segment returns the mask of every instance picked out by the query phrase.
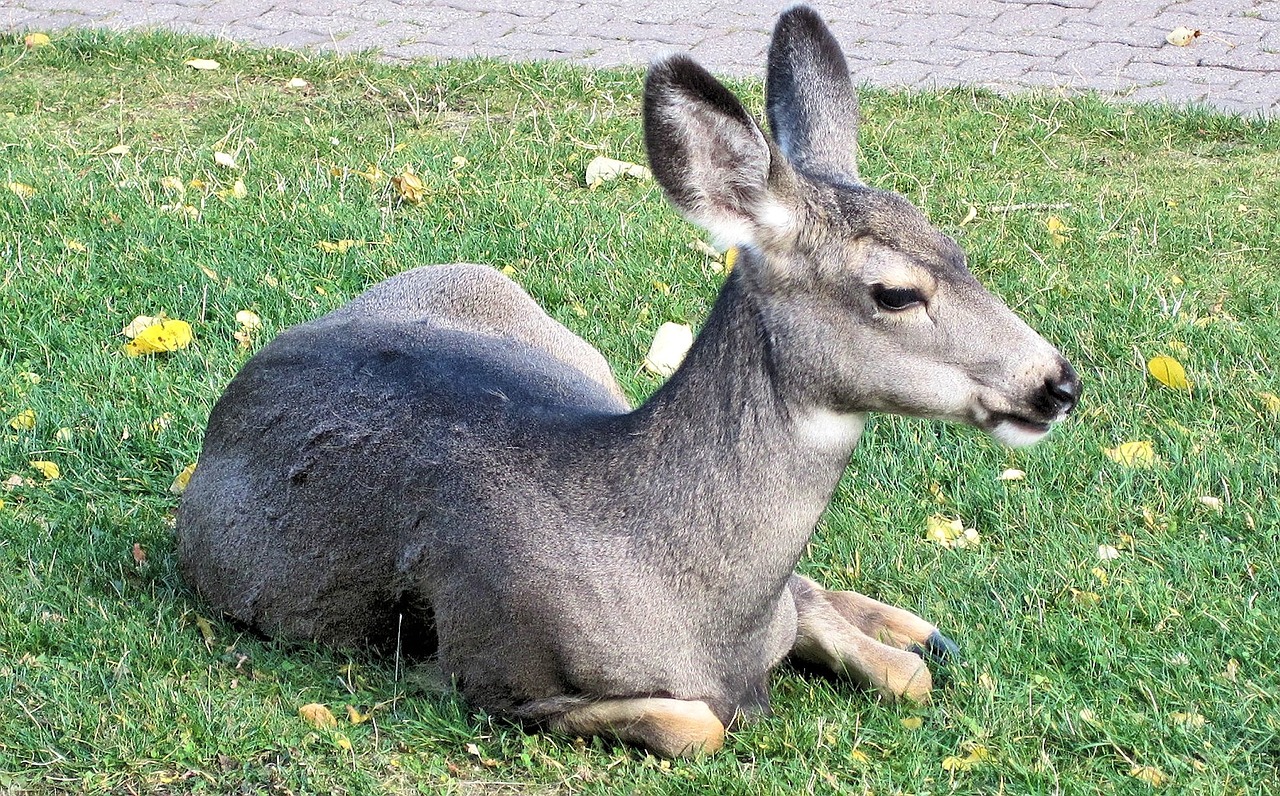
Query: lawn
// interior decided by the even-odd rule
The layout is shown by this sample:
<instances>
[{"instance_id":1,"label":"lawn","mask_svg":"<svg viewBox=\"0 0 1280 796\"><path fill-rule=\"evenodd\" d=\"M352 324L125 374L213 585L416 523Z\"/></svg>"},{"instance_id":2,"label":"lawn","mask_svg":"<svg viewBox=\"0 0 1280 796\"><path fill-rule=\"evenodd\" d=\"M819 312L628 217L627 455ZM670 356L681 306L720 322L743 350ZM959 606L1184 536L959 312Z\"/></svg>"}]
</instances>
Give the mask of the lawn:
<instances>
[{"instance_id":1,"label":"lawn","mask_svg":"<svg viewBox=\"0 0 1280 796\"><path fill-rule=\"evenodd\" d=\"M468 710L428 669L360 651L272 643L242 632L196 601L175 572L172 482L197 457L208 410L239 365L276 332L329 310L377 280L423 263L486 262L513 275L560 321L599 347L637 401L659 384L638 365L662 321L699 324L724 274L720 263L693 246L702 236L668 209L655 184L629 178L587 189L582 171L597 154L643 163L639 115L641 73L478 62L399 68L361 59L314 58L190 38L72 33L28 51L19 37L0 37L0 793L214 793L1145 793L1280 793L1280 374L1280 126L1213 114L1051 96L1004 98L963 90L919 93L863 92L863 179L902 192L967 249L974 273L1071 358L1085 381L1085 399L1073 419L1032 450L1008 451L971 429L875 417L801 568L834 587L857 588L935 620L966 652L927 706L887 705L851 686L785 668L773 680L775 715L733 733L724 753L698 761L660 762L635 749L534 734ZM169 353L128 357L121 329L138 314L189 321L193 344ZM933 516L977 529L978 545L948 550L925 537ZM1163 354L1185 366L1190 389L1167 387L1148 374L1147 361ZM405 202L391 179L412 172L422 183L422 202ZM298 708L326 704L337 726L313 726ZM1150 459L1125 459L1118 447L1150 442ZM737 85L759 113L760 84ZM219 61L217 71L185 66L192 57Z\"/></svg>"}]
</instances>

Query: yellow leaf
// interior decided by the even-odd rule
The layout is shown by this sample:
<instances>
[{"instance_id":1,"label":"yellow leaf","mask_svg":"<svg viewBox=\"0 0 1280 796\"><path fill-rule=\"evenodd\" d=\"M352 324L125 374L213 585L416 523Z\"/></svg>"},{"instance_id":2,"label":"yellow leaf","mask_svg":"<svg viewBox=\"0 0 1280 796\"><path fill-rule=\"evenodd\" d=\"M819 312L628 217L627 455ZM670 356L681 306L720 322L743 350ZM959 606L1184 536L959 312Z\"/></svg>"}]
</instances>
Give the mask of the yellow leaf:
<instances>
[{"instance_id":1,"label":"yellow leaf","mask_svg":"<svg viewBox=\"0 0 1280 796\"><path fill-rule=\"evenodd\" d=\"M966 757L950 756L944 759L942 763L942 769L949 772L966 771L991 757L989 752L984 746L975 746Z\"/></svg>"},{"instance_id":2,"label":"yellow leaf","mask_svg":"<svg viewBox=\"0 0 1280 796\"><path fill-rule=\"evenodd\" d=\"M83 243L77 240L71 239L64 239L63 243L65 248L69 251L80 253L86 253L88 250L87 246Z\"/></svg>"},{"instance_id":3,"label":"yellow leaf","mask_svg":"<svg viewBox=\"0 0 1280 796\"><path fill-rule=\"evenodd\" d=\"M1169 777L1158 769L1151 766L1135 766L1131 768L1129 775L1153 787L1161 787L1169 781Z\"/></svg>"},{"instance_id":4,"label":"yellow leaf","mask_svg":"<svg viewBox=\"0 0 1280 796\"><path fill-rule=\"evenodd\" d=\"M164 316L152 316L138 315L121 330L121 334L131 339L135 338L144 330L149 327L159 323L164 320Z\"/></svg>"},{"instance_id":5,"label":"yellow leaf","mask_svg":"<svg viewBox=\"0 0 1280 796\"><path fill-rule=\"evenodd\" d=\"M130 146L124 144L120 144L109 149L104 152L103 155L120 156L126 156L130 154L131 150Z\"/></svg>"},{"instance_id":6,"label":"yellow leaf","mask_svg":"<svg viewBox=\"0 0 1280 796\"><path fill-rule=\"evenodd\" d=\"M1002 481L1020 481L1026 479L1026 473L1019 469L1010 468L1003 471L997 476L997 480Z\"/></svg>"},{"instance_id":7,"label":"yellow leaf","mask_svg":"<svg viewBox=\"0 0 1280 796\"><path fill-rule=\"evenodd\" d=\"M1197 500L1200 504L1213 511L1219 513L1223 512L1223 504L1221 499L1210 495L1198 496Z\"/></svg>"},{"instance_id":8,"label":"yellow leaf","mask_svg":"<svg viewBox=\"0 0 1280 796\"><path fill-rule=\"evenodd\" d=\"M339 733L335 735L334 741L337 746L341 749L348 752L352 751L353 747L351 741L343 734Z\"/></svg>"},{"instance_id":9,"label":"yellow leaf","mask_svg":"<svg viewBox=\"0 0 1280 796\"><path fill-rule=\"evenodd\" d=\"M1054 246L1060 246L1067 241L1066 232L1072 231L1058 216L1049 216L1046 220L1046 227L1050 234L1051 240Z\"/></svg>"},{"instance_id":10,"label":"yellow leaf","mask_svg":"<svg viewBox=\"0 0 1280 796\"><path fill-rule=\"evenodd\" d=\"M1161 355L1151 358L1147 364L1148 371L1155 379L1171 389L1188 391L1192 388L1184 368L1177 360L1170 356Z\"/></svg>"},{"instance_id":11,"label":"yellow leaf","mask_svg":"<svg viewBox=\"0 0 1280 796\"><path fill-rule=\"evenodd\" d=\"M214 151L213 156L215 164L228 169L235 169L237 166L234 156L224 152L218 151Z\"/></svg>"},{"instance_id":12,"label":"yellow leaf","mask_svg":"<svg viewBox=\"0 0 1280 796\"><path fill-rule=\"evenodd\" d=\"M337 727L337 720L328 707L320 703L310 703L299 708L298 713L301 719L314 727L321 729L332 729Z\"/></svg>"},{"instance_id":13,"label":"yellow leaf","mask_svg":"<svg viewBox=\"0 0 1280 796\"><path fill-rule=\"evenodd\" d=\"M1270 392L1259 392L1257 396L1266 411L1274 415L1280 415L1280 396Z\"/></svg>"},{"instance_id":14,"label":"yellow leaf","mask_svg":"<svg viewBox=\"0 0 1280 796\"><path fill-rule=\"evenodd\" d=\"M221 67L219 62L211 59L193 58L184 62L184 65L197 70L206 71L218 70Z\"/></svg>"},{"instance_id":15,"label":"yellow leaf","mask_svg":"<svg viewBox=\"0 0 1280 796\"><path fill-rule=\"evenodd\" d=\"M855 749L850 752L850 758L855 764L860 765L868 764L870 760L869 756L860 750Z\"/></svg>"},{"instance_id":16,"label":"yellow leaf","mask_svg":"<svg viewBox=\"0 0 1280 796\"><path fill-rule=\"evenodd\" d=\"M1070 588L1071 599L1073 603L1081 607L1091 607L1096 605L1101 601L1101 597L1096 593L1089 591L1085 591L1074 588Z\"/></svg>"},{"instance_id":17,"label":"yellow leaf","mask_svg":"<svg viewBox=\"0 0 1280 796\"><path fill-rule=\"evenodd\" d=\"M401 200L413 204L418 204L423 200L426 189L425 185L421 178L413 172L411 168L407 167L404 171L390 180Z\"/></svg>"},{"instance_id":18,"label":"yellow leaf","mask_svg":"<svg viewBox=\"0 0 1280 796\"><path fill-rule=\"evenodd\" d=\"M923 718L919 716L909 716L901 719L900 723L905 729L913 731L921 728L923 724Z\"/></svg>"},{"instance_id":19,"label":"yellow leaf","mask_svg":"<svg viewBox=\"0 0 1280 796\"><path fill-rule=\"evenodd\" d=\"M33 197L36 193L35 188L27 184L19 182L10 182L6 185L12 192L21 198L26 199Z\"/></svg>"},{"instance_id":20,"label":"yellow leaf","mask_svg":"<svg viewBox=\"0 0 1280 796\"><path fill-rule=\"evenodd\" d=\"M134 357L149 354L174 351L188 347L193 340L191 326L183 320L168 319L147 327L139 332L123 349L128 356Z\"/></svg>"},{"instance_id":21,"label":"yellow leaf","mask_svg":"<svg viewBox=\"0 0 1280 796\"><path fill-rule=\"evenodd\" d=\"M1168 720L1171 725L1187 727L1192 729L1202 727L1207 723L1205 717L1197 712L1173 712L1168 716Z\"/></svg>"},{"instance_id":22,"label":"yellow leaf","mask_svg":"<svg viewBox=\"0 0 1280 796\"><path fill-rule=\"evenodd\" d=\"M171 484L169 490L172 494L179 495L184 493L197 467L196 463L192 463L183 468L177 475Z\"/></svg>"},{"instance_id":23,"label":"yellow leaf","mask_svg":"<svg viewBox=\"0 0 1280 796\"><path fill-rule=\"evenodd\" d=\"M975 528L965 528L962 520L935 514L926 520L926 539L949 549L958 549L977 546L981 541L980 536Z\"/></svg>"},{"instance_id":24,"label":"yellow leaf","mask_svg":"<svg viewBox=\"0 0 1280 796\"><path fill-rule=\"evenodd\" d=\"M726 272L731 272L736 262L738 255L738 249L735 247L731 247L724 252L724 266Z\"/></svg>"},{"instance_id":25,"label":"yellow leaf","mask_svg":"<svg viewBox=\"0 0 1280 796\"><path fill-rule=\"evenodd\" d=\"M51 461L39 460L33 460L28 463L43 475L46 480L55 480L61 477L60 469L57 464Z\"/></svg>"},{"instance_id":26,"label":"yellow leaf","mask_svg":"<svg viewBox=\"0 0 1280 796\"><path fill-rule=\"evenodd\" d=\"M1119 445L1115 448L1103 449L1103 453L1109 458L1118 463L1125 466L1139 468L1151 467L1156 460L1152 441L1131 441Z\"/></svg>"},{"instance_id":27,"label":"yellow leaf","mask_svg":"<svg viewBox=\"0 0 1280 796\"><path fill-rule=\"evenodd\" d=\"M33 430L36 425L36 414L32 409L27 409L20 412L8 420L8 424L12 429L20 431L26 431Z\"/></svg>"},{"instance_id":28,"label":"yellow leaf","mask_svg":"<svg viewBox=\"0 0 1280 796\"><path fill-rule=\"evenodd\" d=\"M207 647L211 646L216 640L216 636L213 630L211 622L202 616L196 615L194 620L197 628L201 635L203 640Z\"/></svg>"},{"instance_id":29,"label":"yellow leaf","mask_svg":"<svg viewBox=\"0 0 1280 796\"><path fill-rule=\"evenodd\" d=\"M372 718L370 714L361 713L358 709L350 705L346 705L346 710L349 722L353 725L357 725L365 722Z\"/></svg>"},{"instance_id":30,"label":"yellow leaf","mask_svg":"<svg viewBox=\"0 0 1280 796\"><path fill-rule=\"evenodd\" d=\"M234 184L230 188L216 192L218 196L223 199L232 198L241 199L245 198L248 194L247 188L243 180L237 179Z\"/></svg>"},{"instance_id":31,"label":"yellow leaf","mask_svg":"<svg viewBox=\"0 0 1280 796\"><path fill-rule=\"evenodd\" d=\"M346 253L349 249L363 245L367 242L350 239L343 239L335 241L318 241L315 246L322 251L329 253Z\"/></svg>"},{"instance_id":32,"label":"yellow leaf","mask_svg":"<svg viewBox=\"0 0 1280 796\"><path fill-rule=\"evenodd\" d=\"M24 46L28 49L34 49L51 45L51 38L46 34L38 32L27 34L24 39Z\"/></svg>"},{"instance_id":33,"label":"yellow leaf","mask_svg":"<svg viewBox=\"0 0 1280 796\"><path fill-rule=\"evenodd\" d=\"M61 427L55 431L55 439L60 442L69 442L73 437L73 433L71 429L67 427Z\"/></svg>"}]
</instances>

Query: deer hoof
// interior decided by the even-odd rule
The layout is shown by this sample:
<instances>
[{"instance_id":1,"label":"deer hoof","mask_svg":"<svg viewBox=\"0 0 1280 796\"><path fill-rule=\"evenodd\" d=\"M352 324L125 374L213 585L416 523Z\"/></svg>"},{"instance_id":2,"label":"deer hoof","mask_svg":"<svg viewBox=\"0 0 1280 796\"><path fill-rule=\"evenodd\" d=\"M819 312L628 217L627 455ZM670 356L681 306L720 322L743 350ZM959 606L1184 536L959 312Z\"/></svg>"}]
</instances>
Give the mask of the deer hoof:
<instances>
[{"instance_id":1,"label":"deer hoof","mask_svg":"<svg viewBox=\"0 0 1280 796\"><path fill-rule=\"evenodd\" d=\"M928 637L923 645L917 644L912 645L908 650L923 658L941 664L953 664L963 662L959 646L938 630L934 630Z\"/></svg>"}]
</instances>

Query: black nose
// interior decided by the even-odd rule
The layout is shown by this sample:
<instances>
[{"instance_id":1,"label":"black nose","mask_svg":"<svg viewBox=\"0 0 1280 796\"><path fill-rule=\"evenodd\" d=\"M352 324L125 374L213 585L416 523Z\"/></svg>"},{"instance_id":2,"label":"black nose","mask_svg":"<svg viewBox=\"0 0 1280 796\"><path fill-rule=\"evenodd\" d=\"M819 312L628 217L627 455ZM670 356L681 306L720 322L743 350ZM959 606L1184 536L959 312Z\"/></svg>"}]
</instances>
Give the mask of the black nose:
<instances>
[{"instance_id":1,"label":"black nose","mask_svg":"<svg viewBox=\"0 0 1280 796\"><path fill-rule=\"evenodd\" d=\"M1081 388L1081 382L1079 376L1069 363L1064 361L1057 377L1046 379L1044 389L1048 404L1054 408L1054 413L1068 413L1078 404Z\"/></svg>"}]
</instances>

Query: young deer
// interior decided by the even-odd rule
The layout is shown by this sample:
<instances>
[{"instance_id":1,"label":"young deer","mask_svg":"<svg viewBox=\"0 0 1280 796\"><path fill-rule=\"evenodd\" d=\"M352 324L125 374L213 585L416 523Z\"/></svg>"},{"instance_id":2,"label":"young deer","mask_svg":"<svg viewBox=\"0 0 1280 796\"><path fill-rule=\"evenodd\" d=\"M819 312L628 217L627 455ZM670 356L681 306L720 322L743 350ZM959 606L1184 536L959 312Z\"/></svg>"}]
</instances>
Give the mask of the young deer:
<instances>
[{"instance_id":1,"label":"young deer","mask_svg":"<svg viewBox=\"0 0 1280 796\"><path fill-rule=\"evenodd\" d=\"M960 249L903 197L862 185L855 164L857 104L841 49L816 13L801 5L782 14L768 56L769 139L732 94L687 56L670 56L652 65L644 89L645 140L656 177L677 209L742 254L684 364L641 408L630 409L601 354L545 314L521 288L491 268L472 265L427 266L388 279L334 312L285 332L244 365L212 412L199 465L181 505L178 528L181 571L206 601L267 634L347 645L396 642L435 656L472 705L566 733L611 735L669 757L717 749L735 718L768 709L768 672L790 653L897 698L924 699L932 686L922 653L951 654L955 646L925 619L854 592L830 592L793 570L861 435L866 411L969 422L1010 446L1035 443L1076 404L1080 380L1062 356L973 279Z\"/></svg>"}]
</instances>

